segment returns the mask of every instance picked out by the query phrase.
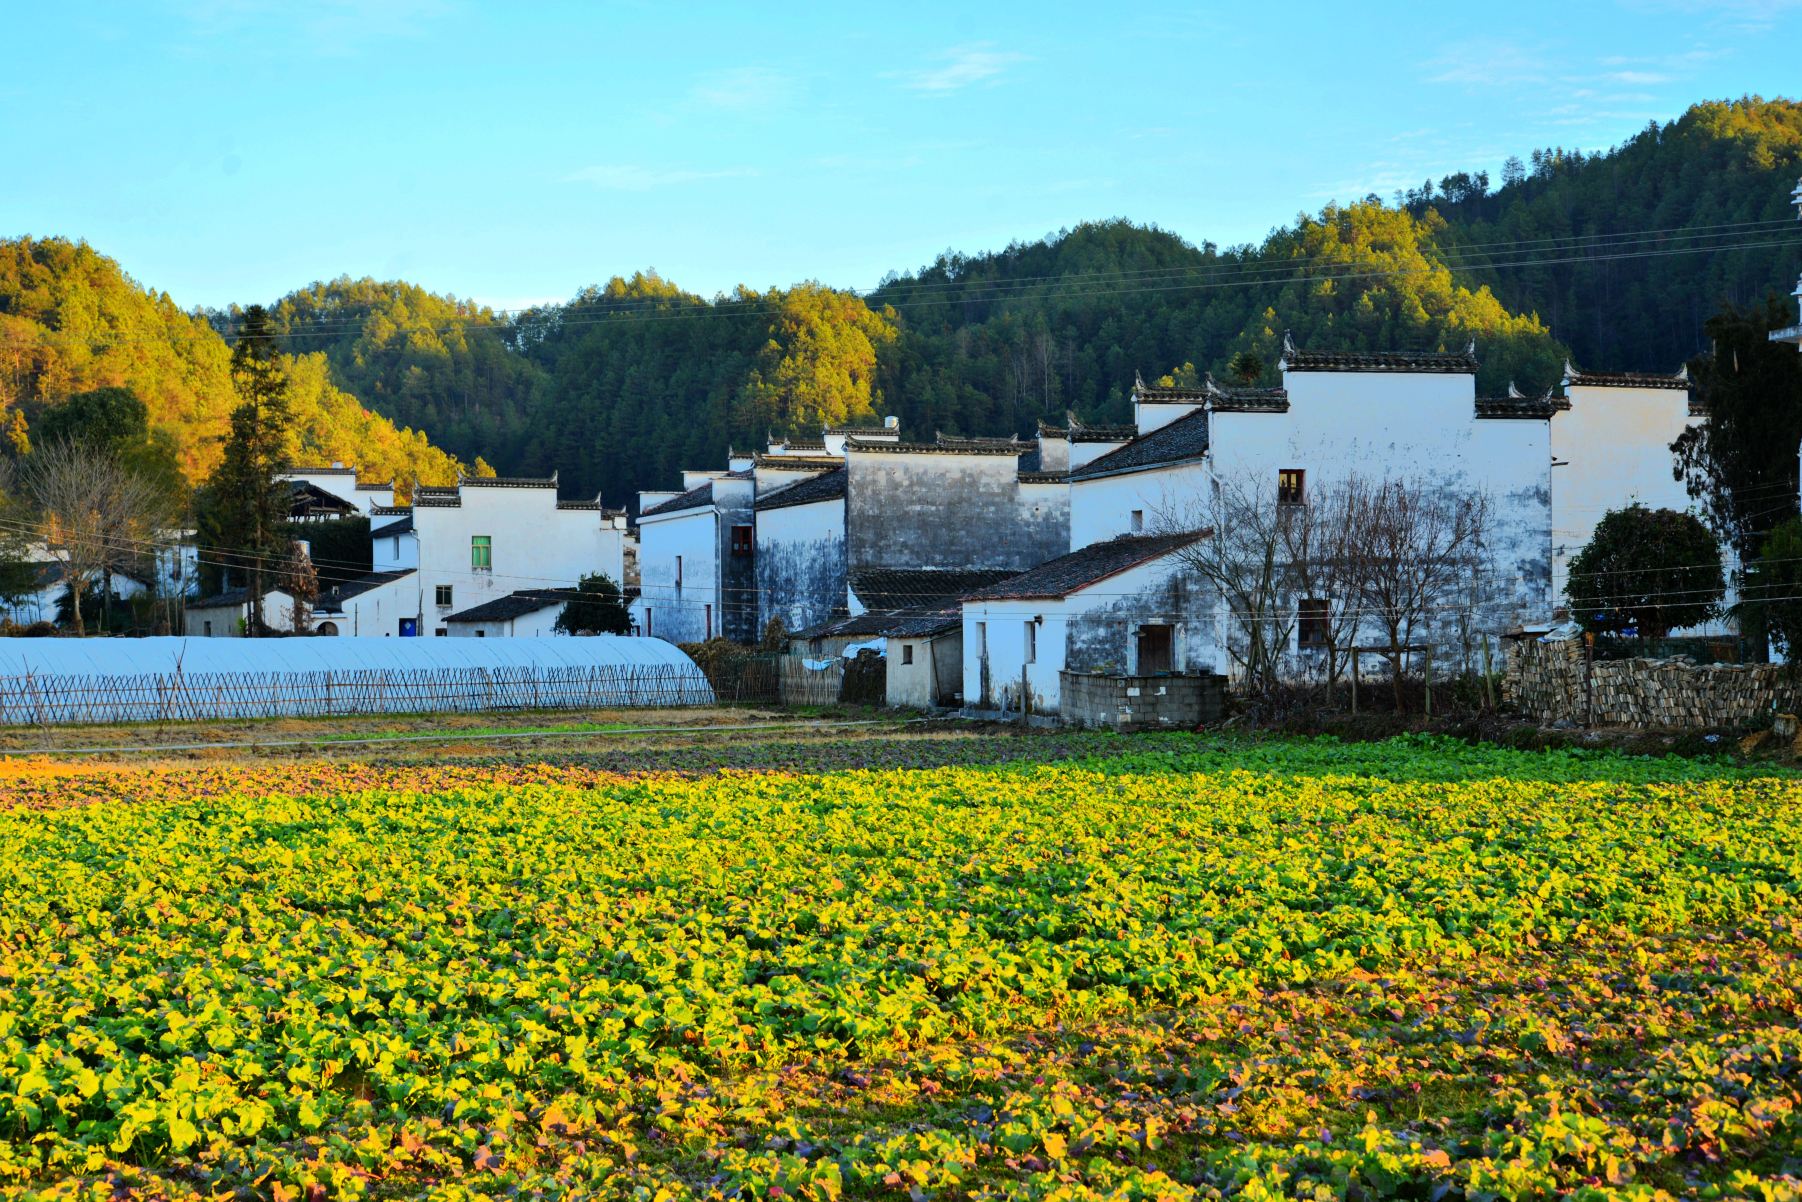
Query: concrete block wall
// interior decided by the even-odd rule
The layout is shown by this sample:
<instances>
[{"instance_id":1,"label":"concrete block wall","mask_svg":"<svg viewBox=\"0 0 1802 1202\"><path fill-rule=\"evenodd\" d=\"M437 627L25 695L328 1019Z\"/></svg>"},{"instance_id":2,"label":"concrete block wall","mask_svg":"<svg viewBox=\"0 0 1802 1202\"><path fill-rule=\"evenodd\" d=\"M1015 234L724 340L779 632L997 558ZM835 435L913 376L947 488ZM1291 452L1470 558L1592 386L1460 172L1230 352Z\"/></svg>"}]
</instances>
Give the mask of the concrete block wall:
<instances>
[{"instance_id":1,"label":"concrete block wall","mask_svg":"<svg viewBox=\"0 0 1802 1202\"><path fill-rule=\"evenodd\" d=\"M1209 674L1142 676L1102 675L1065 671L1060 674L1060 714L1064 724L1127 731L1154 729L1189 729L1219 719L1223 709L1225 677Z\"/></svg>"}]
</instances>

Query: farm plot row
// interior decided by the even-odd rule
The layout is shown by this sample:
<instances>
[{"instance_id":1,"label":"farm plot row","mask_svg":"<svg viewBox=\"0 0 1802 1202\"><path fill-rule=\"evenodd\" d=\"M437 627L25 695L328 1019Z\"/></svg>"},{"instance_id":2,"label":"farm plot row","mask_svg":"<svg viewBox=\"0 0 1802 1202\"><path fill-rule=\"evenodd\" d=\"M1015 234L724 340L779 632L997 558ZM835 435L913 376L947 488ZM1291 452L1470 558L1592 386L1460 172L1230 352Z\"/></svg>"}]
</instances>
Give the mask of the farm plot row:
<instances>
[{"instance_id":1,"label":"farm plot row","mask_svg":"<svg viewBox=\"0 0 1802 1202\"><path fill-rule=\"evenodd\" d=\"M1796 1196L1802 1101L1801 829L1793 780L1717 778L1709 767L1477 754L1426 743L1351 750L1313 743L1196 752L1170 740L1144 754L1054 765L632 778L505 769L424 774L417 790L379 772L289 766L238 780L113 773L104 786L129 803L0 812L0 1189L68 1196L342 1196L895 1197Z\"/></svg>"}]
</instances>

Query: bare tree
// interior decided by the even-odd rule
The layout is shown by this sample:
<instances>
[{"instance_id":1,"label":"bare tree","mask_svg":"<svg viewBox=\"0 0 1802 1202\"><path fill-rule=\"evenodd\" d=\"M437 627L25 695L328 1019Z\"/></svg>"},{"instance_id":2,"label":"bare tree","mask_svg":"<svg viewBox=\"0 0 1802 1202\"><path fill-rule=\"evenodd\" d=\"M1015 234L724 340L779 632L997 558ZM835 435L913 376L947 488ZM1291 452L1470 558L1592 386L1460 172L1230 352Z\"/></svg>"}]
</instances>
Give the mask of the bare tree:
<instances>
[{"instance_id":1,"label":"bare tree","mask_svg":"<svg viewBox=\"0 0 1802 1202\"><path fill-rule=\"evenodd\" d=\"M1277 504L1273 491L1250 479L1213 480L1201 496L1166 497L1156 512L1156 528L1167 533L1211 529L1211 536L1186 545L1176 557L1216 589L1226 616L1224 648L1248 694L1265 695L1280 683L1281 664L1294 629L1294 610L1286 595L1285 522L1294 516Z\"/></svg>"},{"instance_id":2,"label":"bare tree","mask_svg":"<svg viewBox=\"0 0 1802 1202\"><path fill-rule=\"evenodd\" d=\"M1318 657L1318 672L1329 690L1337 685L1349 663L1357 632L1360 613L1358 602L1358 552L1347 509L1357 489L1346 483L1317 486L1302 504L1279 506L1279 527L1288 594L1297 612L1298 649Z\"/></svg>"},{"instance_id":3,"label":"bare tree","mask_svg":"<svg viewBox=\"0 0 1802 1202\"><path fill-rule=\"evenodd\" d=\"M282 566L278 586L292 598L290 613L290 628L294 634L306 633L309 628L313 606L318 594L318 576L305 544L297 540L291 542L289 554Z\"/></svg>"},{"instance_id":4,"label":"bare tree","mask_svg":"<svg viewBox=\"0 0 1802 1202\"><path fill-rule=\"evenodd\" d=\"M81 597L97 580L108 586L113 574L137 566L147 557L156 535L169 521L175 506L164 488L121 463L115 456L86 444L57 441L39 448L24 460L20 474L25 494L35 511L37 528L48 552L62 564L70 595L71 613L77 636L86 634Z\"/></svg>"},{"instance_id":5,"label":"bare tree","mask_svg":"<svg viewBox=\"0 0 1802 1202\"><path fill-rule=\"evenodd\" d=\"M1488 507L1482 495L1453 495L1417 480L1388 480L1373 484L1355 481L1348 483L1344 513L1349 536L1347 545L1361 622L1374 626L1383 641L1383 655L1390 663L1396 708L1403 707L1402 674L1407 651L1430 636L1435 616L1454 618L1463 599L1477 596L1468 579L1480 564Z\"/></svg>"}]
</instances>

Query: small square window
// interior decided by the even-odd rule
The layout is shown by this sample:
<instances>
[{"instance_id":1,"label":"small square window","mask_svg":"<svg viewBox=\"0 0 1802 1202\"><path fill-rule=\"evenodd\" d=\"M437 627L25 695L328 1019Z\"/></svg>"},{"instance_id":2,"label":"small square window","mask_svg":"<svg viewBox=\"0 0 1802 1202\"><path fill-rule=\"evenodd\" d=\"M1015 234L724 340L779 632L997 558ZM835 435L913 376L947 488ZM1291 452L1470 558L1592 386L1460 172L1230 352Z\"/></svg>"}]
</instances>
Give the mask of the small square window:
<instances>
[{"instance_id":1,"label":"small square window","mask_svg":"<svg viewBox=\"0 0 1802 1202\"><path fill-rule=\"evenodd\" d=\"M1295 468L1279 469L1278 478L1278 503L1285 505L1300 505L1305 503L1305 473L1303 469Z\"/></svg>"},{"instance_id":2,"label":"small square window","mask_svg":"<svg viewBox=\"0 0 1802 1202\"><path fill-rule=\"evenodd\" d=\"M434 632L435 637L447 637L449 632L447 628L440 627L435 629Z\"/></svg>"},{"instance_id":3,"label":"small square window","mask_svg":"<svg viewBox=\"0 0 1802 1202\"><path fill-rule=\"evenodd\" d=\"M437 606L441 608L449 608L453 603L453 585L438 585L435 589L435 601Z\"/></svg>"},{"instance_id":4,"label":"small square window","mask_svg":"<svg viewBox=\"0 0 1802 1202\"><path fill-rule=\"evenodd\" d=\"M486 535L473 535L471 542L471 561L472 569L479 571L492 571L492 536Z\"/></svg>"},{"instance_id":5,"label":"small square window","mask_svg":"<svg viewBox=\"0 0 1802 1202\"><path fill-rule=\"evenodd\" d=\"M910 644L904 644L902 648L902 661L903 665L911 665L914 661L914 647Z\"/></svg>"},{"instance_id":6,"label":"small square window","mask_svg":"<svg viewBox=\"0 0 1802 1202\"><path fill-rule=\"evenodd\" d=\"M1130 521L1130 529L1132 533L1141 533L1144 528L1144 512L1140 509L1131 510Z\"/></svg>"},{"instance_id":7,"label":"small square window","mask_svg":"<svg viewBox=\"0 0 1802 1202\"><path fill-rule=\"evenodd\" d=\"M731 529L731 537L730 548L731 554L736 557L745 557L753 555L754 539L754 531L752 525L734 525Z\"/></svg>"}]
</instances>

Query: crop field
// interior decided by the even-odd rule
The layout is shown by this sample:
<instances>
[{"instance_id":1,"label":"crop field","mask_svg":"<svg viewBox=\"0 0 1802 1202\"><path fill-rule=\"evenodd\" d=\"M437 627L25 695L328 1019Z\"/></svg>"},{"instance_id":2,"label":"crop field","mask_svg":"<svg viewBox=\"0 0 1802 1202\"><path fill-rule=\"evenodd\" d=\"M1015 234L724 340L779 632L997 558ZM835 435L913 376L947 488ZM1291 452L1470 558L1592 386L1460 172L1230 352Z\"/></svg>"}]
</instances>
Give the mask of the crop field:
<instances>
[{"instance_id":1,"label":"crop field","mask_svg":"<svg viewBox=\"0 0 1802 1202\"><path fill-rule=\"evenodd\" d=\"M285 761L161 770L68 764L0 776L0 1193L69 1198L898 1198L1802 1198L1802 781L1724 763L1501 751L1419 738L1377 744L1088 736L1020 742L990 763L971 740L760 761L747 769L624 773L591 763Z\"/></svg>"}]
</instances>

